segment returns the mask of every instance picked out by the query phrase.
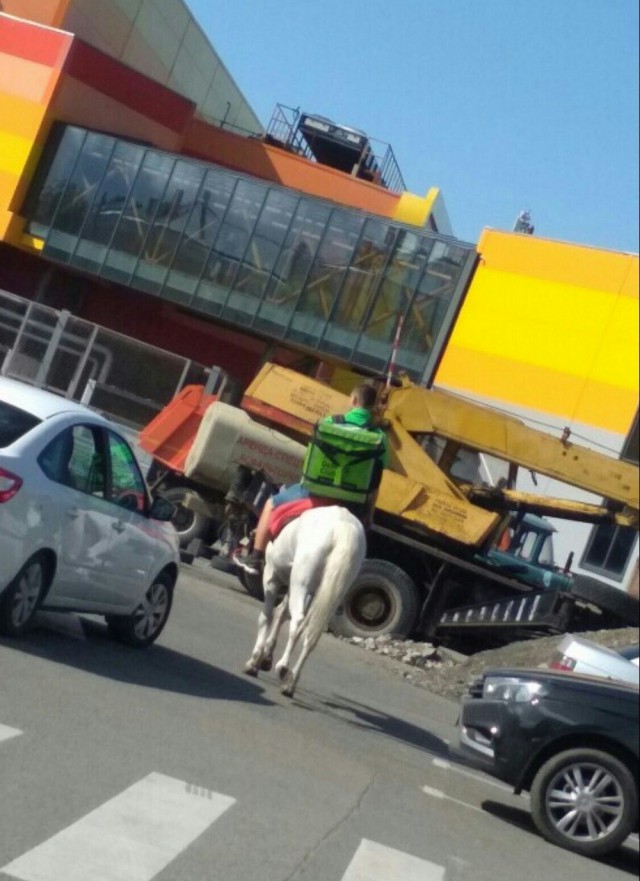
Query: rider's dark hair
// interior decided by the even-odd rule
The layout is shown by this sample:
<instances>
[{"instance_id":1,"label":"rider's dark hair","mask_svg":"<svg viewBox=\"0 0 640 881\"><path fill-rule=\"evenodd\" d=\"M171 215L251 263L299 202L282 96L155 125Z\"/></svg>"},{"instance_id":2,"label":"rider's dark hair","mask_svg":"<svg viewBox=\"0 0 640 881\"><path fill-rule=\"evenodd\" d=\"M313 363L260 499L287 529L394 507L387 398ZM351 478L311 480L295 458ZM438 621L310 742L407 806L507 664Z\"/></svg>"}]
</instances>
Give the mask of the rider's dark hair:
<instances>
[{"instance_id":1,"label":"rider's dark hair","mask_svg":"<svg viewBox=\"0 0 640 881\"><path fill-rule=\"evenodd\" d=\"M352 396L358 406L371 411L374 409L377 397L377 392L374 386L367 383L363 383L353 388Z\"/></svg>"}]
</instances>

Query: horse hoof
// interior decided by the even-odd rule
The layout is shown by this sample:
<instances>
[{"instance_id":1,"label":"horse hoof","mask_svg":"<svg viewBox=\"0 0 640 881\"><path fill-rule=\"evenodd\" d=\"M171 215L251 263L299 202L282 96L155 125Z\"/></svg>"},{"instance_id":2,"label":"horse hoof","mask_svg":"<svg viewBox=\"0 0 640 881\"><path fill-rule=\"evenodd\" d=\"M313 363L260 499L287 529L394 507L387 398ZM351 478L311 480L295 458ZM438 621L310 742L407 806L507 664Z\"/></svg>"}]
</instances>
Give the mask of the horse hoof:
<instances>
[{"instance_id":1,"label":"horse hoof","mask_svg":"<svg viewBox=\"0 0 640 881\"><path fill-rule=\"evenodd\" d=\"M281 694L287 697L292 698L294 694L294 687L290 684L286 684L281 689Z\"/></svg>"},{"instance_id":2,"label":"horse hoof","mask_svg":"<svg viewBox=\"0 0 640 881\"><path fill-rule=\"evenodd\" d=\"M257 677L259 672L257 667L250 663L247 663L244 667L244 673L249 676L253 677Z\"/></svg>"},{"instance_id":3,"label":"horse hoof","mask_svg":"<svg viewBox=\"0 0 640 881\"><path fill-rule=\"evenodd\" d=\"M289 674L289 671L287 667L280 667L276 667L279 679L283 682L286 680Z\"/></svg>"},{"instance_id":4,"label":"horse hoof","mask_svg":"<svg viewBox=\"0 0 640 881\"><path fill-rule=\"evenodd\" d=\"M260 665L260 670L267 672L271 671L273 663L272 658L265 658Z\"/></svg>"}]
</instances>

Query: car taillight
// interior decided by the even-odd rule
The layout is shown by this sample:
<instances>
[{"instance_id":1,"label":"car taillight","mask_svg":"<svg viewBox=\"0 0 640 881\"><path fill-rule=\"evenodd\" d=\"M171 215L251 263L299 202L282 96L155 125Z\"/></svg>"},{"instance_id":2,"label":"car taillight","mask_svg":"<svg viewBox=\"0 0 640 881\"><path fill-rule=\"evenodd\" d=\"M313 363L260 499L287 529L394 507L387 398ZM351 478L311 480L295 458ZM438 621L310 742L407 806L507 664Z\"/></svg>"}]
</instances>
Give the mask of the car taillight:
<instances>
[{"instance_id":1,"label":"car taillight","mask_svg":"<svg viewBox=\"0 0 640 881\"><path fill-rule=\"evenodd\" d=\"M576 665L576 660L566 655L557 654L550 664L550 668L552 669L568 671L573 671Z\"/></svg>"},{"instance_id":2,"label":"car taillight","mask_svg":"<svg viewBox=\"0 0 640 881\"><path fill-rule=\"evenodd\" d=\"M0 503L5 503L14 497L21 487L23 482L21 478L14 474L0 467Z\"/></svg>"}]
</instances>

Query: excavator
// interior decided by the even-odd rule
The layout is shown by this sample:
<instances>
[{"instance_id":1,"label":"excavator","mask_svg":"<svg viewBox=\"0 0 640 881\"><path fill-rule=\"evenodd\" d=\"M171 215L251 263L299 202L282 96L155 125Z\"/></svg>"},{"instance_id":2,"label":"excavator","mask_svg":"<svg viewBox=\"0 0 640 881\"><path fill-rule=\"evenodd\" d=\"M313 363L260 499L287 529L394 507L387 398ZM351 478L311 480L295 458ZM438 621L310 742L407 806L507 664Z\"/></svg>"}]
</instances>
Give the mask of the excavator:
<instances>
[{"instance_id":1,"label":"excavator","mask_svg":"<svg viewBox=\"0 0 640 881\"><path fill-rule=\"evenodd\" d=\"M418 637L438 641L456 639L500 642L551 632L638 624L638 600L609 584L570 571L571 561L562 569L553 562L549 548L553 528L547 517L639 529L639 468L635 465L574 443L567 428L557 437L533 428L514 417L442 390L418 386L405 379L396 384L380 381L378 420L388 435L389 459L378 493L373 526L368 535L368 558L330 626L337 635ZM349 397L319 381L277 364L266 363L239 400L229 402L202 386L187 386L140 432L139 443L153 458L154 487L179 504L176 525L182 533L185 559L208 556L214 566L231 570L230 555L237 545L247 545L252 522L272 487L298 480L307 442L319 417L344 412ZM526 492L517 486L520 469L577 488L597 501L581 501ZM258 596L260 585L245 585Z\"/></svg>"}]
</instances>

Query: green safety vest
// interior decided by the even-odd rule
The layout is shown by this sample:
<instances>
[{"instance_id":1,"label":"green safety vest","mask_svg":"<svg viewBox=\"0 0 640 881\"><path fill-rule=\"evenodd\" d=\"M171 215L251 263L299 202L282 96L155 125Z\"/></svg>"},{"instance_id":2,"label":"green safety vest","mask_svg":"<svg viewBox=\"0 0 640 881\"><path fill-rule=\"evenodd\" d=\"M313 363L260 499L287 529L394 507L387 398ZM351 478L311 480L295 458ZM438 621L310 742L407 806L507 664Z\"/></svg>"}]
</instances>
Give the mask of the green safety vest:
<instances>
[{"instance_id":1,"label":"green safety vest","mask_svg":"<svg viewBox=\"0 0 640 881\"><path fill-rule=\"evenodd\" d=\"M351 503L365 503L370 493L378 487L385 448L385 437L381 432L346 422L343 416L334 416L331 422L323 421L316 424L313 435L306 452L301 482L312 494Z\"/></svg>"}]
</instances>

